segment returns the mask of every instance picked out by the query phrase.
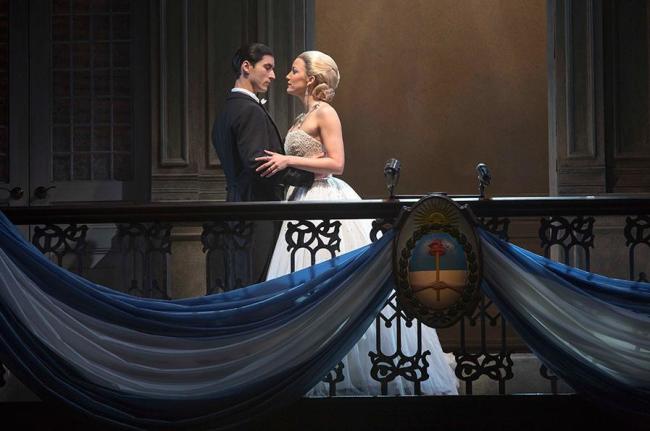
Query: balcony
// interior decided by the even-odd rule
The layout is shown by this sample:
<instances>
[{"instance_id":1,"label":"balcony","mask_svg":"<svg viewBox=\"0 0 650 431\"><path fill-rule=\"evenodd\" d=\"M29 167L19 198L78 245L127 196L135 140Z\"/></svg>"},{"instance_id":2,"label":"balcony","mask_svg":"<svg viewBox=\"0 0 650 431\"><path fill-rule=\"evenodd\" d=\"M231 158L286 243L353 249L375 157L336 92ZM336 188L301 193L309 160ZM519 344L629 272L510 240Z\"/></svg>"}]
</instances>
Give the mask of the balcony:
<instances>
[{"instance_id":1,"label":"balcony","mask_svg":"<svg viewBox=\"0 0 650 431\"><path fill-rule=\"evenodd\" d=\"M417 197L403 197L398 201L245 203L106 205L27 208L6 208L4 212L14 224L20 225L33 244L60 265L100 283L138 296L168 299L223 292L241 287L229 275L227 247L245 242L243 225L249 220L298 220L292 227L309 231L311 236L333 231L319 228L335 220L350 219L374 219L370 241L374 240L394 222L402 206L415 204ZM444 351L452 353L461 396L381 397L348 397L336 395L336 384L343 377L335 367L326 378L332 397L304 399L274 416L272 423L279 428L300 429L315 420L324 429L336 428L338 423L327 412L337 411L337 416L348 416L351 428L393 429L408 424L408 428L426 428L430 424L448 427L481 427L486 424L517 427L524 423L535 429L561 426L550 421L543 411L570 416L564 424L576 426L624 421L631 429L640 424L637 418L604 411L584 418L595 407L546 369L535 357L508 324L494 304L484 297L473 315L466 317L453 327L437 331ZM454 200L469 207L483 225L501 237L533 251L591 271L614 277L646 281L650 258L650 197L502 198L483 200L472 197L455 196ZM26 403L14 403L35 398L8 378L8 382L0 393L4 410L27 411ZM376 319L377 333L394 330L404 320L419 334L420 323L408 319L400 309L387 307ZM399 348L390 374L410 378L402 363L419 362L422 352L404 353ZM293 242L295 247L311 247L313 252L334 253L335 235L309 244ZM49 410L53 419L84 426L86 420L70 413ZM453 412L429 423L424 410L435 412ZM382 394L387 393L380 374L374 374ZM376 351L377 355L387 358L395 352ZM466 411L476 411L474 420L463 415ZM291 227L286 235L296 235Z\"/></svg>"}]
</instances>

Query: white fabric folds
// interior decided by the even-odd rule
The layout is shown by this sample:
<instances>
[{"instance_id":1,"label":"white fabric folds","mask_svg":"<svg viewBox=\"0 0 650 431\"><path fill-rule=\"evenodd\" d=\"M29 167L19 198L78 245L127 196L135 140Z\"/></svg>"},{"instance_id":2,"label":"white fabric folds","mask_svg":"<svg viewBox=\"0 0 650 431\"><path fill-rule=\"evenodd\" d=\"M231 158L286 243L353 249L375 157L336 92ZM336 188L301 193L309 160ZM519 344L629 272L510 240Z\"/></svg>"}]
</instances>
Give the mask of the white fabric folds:
<instances>
[{"instance_id":1,"label":"white fabric folds","mask_svg":"<svg viewBox=\"0 0 650 431\"><path fill-rule=\"evenodd\" d=\"M392 288L392 231L373 244L289 275L231 292L184 300L166 301L136 298L95 284L59 268L22 239L5 216L0 214L0 361L41 397L53 398L100 419L126 427L160 429L206 425L214 428L235 426L252 418L251 412L261 413L293 401L305 393L353 347L379 312ZM482 287L539 358L578 391L637 412L650 412L650 285L617 280L569 268L501 241L479 229L484 259Z\"/></svg>"},{"instance_id":2,"label":"white fabric folds","mask_svg":"<svg viewBox=\"0 0 650 431\"><path fill-rule=\"evenodd\" d=\"M484 279L482 288L495 302L508 320L531 348L546 365L579 392L595 398L604 403L639 413L650 413L650 317L647 308L650 303L650 284L611 279L560 264L499 240L485 231L480 231L484 263Z\"/></svg>"},{"instance_id":3,"label":"white fabric folds","mask_svg":"<svg viewBox=\"0 0 650 431\"><path fill-rule=\"evenodd\" d=\"M0 223L0 359L39 395L58 399L105 420L132 427L166 428L206 423L213 427L232 426L252 418L251 411L259 413L298 399L344 356L374 319L392 287L390 233L375 244L290 275L228 293L187 300L163 301L136 298L95 285L52 264L30 245L24 242L4 218Z\"/></svg>"}]
</instances>

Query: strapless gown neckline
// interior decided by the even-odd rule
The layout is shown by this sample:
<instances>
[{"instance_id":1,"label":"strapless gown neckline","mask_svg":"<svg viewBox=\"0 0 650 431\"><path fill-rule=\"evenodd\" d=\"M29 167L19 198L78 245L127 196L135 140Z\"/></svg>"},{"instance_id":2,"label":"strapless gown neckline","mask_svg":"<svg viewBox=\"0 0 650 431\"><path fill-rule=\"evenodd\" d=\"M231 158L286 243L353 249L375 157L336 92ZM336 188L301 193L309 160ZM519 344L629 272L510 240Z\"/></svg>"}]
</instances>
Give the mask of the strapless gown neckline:
<instances>
[{"instance_id":1,"label":"strapless gown neckline","mask_svg":"<svg viewBox=\"0 0 650 431\"><path fill-rule=\"evenodd\" d=\"M320 141L319 140L312 136L302 129L292 129L288 131L287 135L293 133L300 133L308 137L314 141L319 143L320 145Z\"/></svg>"},{"instance_id":2,"label":"strapless gown neckline","mask_svg":"<svg viewBox=\"0 0 650 431\"><path fill-rule=\"evenodd\" d=\"M293 129L288 132L285 140L284 149L286 154L289 155L304 157L316 157L324 152L324 148L321 142L301 129Z\"/></svg>"}]
</instances>

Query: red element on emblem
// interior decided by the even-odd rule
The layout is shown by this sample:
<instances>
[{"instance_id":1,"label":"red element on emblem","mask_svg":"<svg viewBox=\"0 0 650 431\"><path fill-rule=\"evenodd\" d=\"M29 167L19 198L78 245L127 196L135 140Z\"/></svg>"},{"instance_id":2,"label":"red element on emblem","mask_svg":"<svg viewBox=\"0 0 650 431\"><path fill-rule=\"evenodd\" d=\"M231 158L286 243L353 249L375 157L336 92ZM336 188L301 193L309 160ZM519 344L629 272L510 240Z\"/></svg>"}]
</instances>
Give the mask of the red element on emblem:
<instances>
[{"instance_id":1,"label":"red element on emblem","mask_svg":"<svg viewBox=\"0 0 650 431\"><path fill-rule=\"evenodd\" d=\"M444 255L447 249L443 241L439 240L434 240L428 245L429 251L429 255L435 256L435 260L436 278L435 282L431 286L436 292L436 297L437 301L440 301L440 291L447 287L445 283L440 281L440 256Z\"/></svg>"},{"instance_id":2,"label":"red element on emblem","mask_svg":"<svg viewBox=\"0 0 650 431\"><path fill-rule=\"evenodd\" d=\"M432 256L440 256L445 254L446 250L445 244L440 240L433 240L428 246L429 250L429 254Z\"/></svg>"}]
</instances>

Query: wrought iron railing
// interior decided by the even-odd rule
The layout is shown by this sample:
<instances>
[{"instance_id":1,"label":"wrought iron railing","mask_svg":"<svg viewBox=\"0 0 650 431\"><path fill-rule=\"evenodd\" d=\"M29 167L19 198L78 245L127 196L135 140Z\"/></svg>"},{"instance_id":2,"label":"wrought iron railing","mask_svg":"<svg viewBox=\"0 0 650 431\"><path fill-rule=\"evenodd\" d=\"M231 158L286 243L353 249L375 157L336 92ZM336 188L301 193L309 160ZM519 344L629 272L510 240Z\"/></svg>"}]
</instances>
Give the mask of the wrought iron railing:
<instances>
[{"instance_id":1,"label":"wrought iron railing","mask_svg":"<svg viewBox=\"0 0 650 431\"><path fill-rule=\"evenodd\" d=\"M289 248L326 249L334 253L336 219L374 219L371 241L393 225L403 206L415 204L415 196L398 200L368 200L357 202L190 203L134 205L106 204L87 206L18 207L3 210L14 224L31 226L29 236L33 244L59 264L82 274L89 269L89 233L93 224L102 224L111 229L110 247L105 247L106 254L112 253L121 269L112 287L140 296L163 298L173 297L168 288L175 229L193 227L201 232L188 236L204 254L206 272L204 293L218 293L242 286L227 273L234 255L247 247L250 220L290 220L287 236ZM650 249L650 197L498 198L486 200L459 196L454 198L460 205L468 205L483 226L506 240L512 239L511 228L522 220L535 228L529 238L538 241L536 252L592 270L592 252L598 239L598 219L608 219L609 235L621 239L617 249L608 238L606 254L624 257L630 279L646 281L647 259L644 267L637 257ZM463 393L476 393L475 384L481 379L493 382L500 394L508 393L508 384L515 376L513 356L527 348L515 335L499 311L488 298L482 298L473 315L465 317L456 326L439 332L444 349L453 351L456 362L456 375L463 384ZM383 351L379 338L382 331L400 331L402 321L420 336L421 324L408 318L390 298L383 312L376 318L377 349L368 356L373 365L371 376L386 394L388 382L398 376L413 383L414 393L419 393L421 380L427 375L425 351L405 352L398 346L397 351ZM344 377L339 365L325 377L332 395ZM558 393L558 379L542 366L538 372L547 379L550 393ZM4 372L0 367L0 387ZM324 235L327 240L316 240Z\"/></svg>"}]
</instances>

